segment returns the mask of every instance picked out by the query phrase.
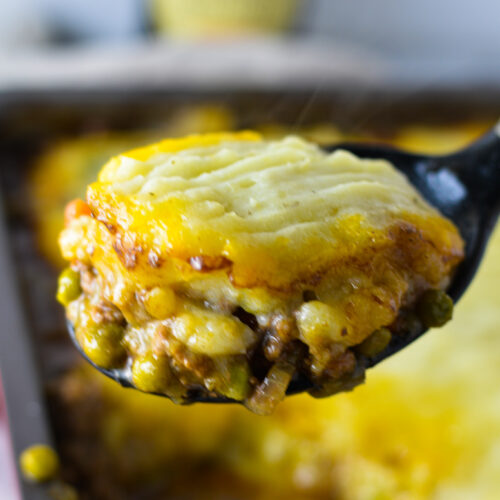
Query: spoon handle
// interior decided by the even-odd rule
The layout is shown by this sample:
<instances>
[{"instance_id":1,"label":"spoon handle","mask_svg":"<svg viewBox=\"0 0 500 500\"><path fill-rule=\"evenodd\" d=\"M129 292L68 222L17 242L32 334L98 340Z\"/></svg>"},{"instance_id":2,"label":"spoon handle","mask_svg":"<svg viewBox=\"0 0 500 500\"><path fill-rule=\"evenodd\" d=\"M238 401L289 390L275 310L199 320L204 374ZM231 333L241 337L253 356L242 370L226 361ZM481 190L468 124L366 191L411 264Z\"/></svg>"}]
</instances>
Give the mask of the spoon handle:
<instances>
[{"instance_id":1,"label":"spoon handle","mask_svg":"<svg viewBox=\"0 0 500 500\"><path fill-rule=\"evenodd\" d=\"M453 170L467 188L474 203L484 208L492 218L496 219L500 210L500 121L495 127L467 148L452 155L440 159L440 164L445 164L448 169Z\"/></svg>"}]
</instances>

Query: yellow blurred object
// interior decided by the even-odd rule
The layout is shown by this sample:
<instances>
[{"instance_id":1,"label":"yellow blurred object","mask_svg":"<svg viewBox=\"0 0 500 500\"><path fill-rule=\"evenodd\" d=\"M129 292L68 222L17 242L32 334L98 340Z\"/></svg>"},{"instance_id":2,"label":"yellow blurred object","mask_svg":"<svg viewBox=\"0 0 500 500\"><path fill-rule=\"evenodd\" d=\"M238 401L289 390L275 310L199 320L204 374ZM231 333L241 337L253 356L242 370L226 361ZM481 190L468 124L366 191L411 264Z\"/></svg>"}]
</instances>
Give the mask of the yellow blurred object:
<instances>
[{"instance_id":1,"label":"yellow blurred object","mask_svg":"<svg viewBox=\"0 0 500 500\"><path fill-rule=\"evenodd\" d=\"M227 130L234 130L236 123L232 111L224 106L210 103L198 105L181 107L173 114L169 121L165 131L164 136L177 137L197 133L212 133Z\"/></svg>"},{"instance_id":2,"label":"yellow blurred object","mask_svg":"<svg viewBox=\"0 0 500 500\"><path fill-rule=\"evenodd\" d=\"M157 0L151 0L152 15L154 23L157 27L160 33L179 38L219 38L231 36L241 36L253 34L260 34L284 31L292 24L299 4L299 0Z\"/></svg>"},{"instance_id":3,"label":"yellow blurred object","mask_svg":"<svg viewBox=\"0 0 500 500\"><path fill-rule=\"evenodd\" d=\"M458 150L487 131L489 127L484 123L477 123L471 122L460 127L426 126L422 125L416 126L409 126L401 129L394 139L394 144L399 147L406 150L419 153L436 154L444 154L453 152Z\"/></svg>"},{"instance_id":4,"label":"yellow blurred object","mask_svg":"<svg viewBox=\"0 0 500 500\"><path fill-rule=\"evenodd\" d=\"M22 473L29 480L37 482L43 482L54 478L58 472L59 466L59 459L54 449L47 445L42 444L38 444L30 447L23 451L20 457L19 461Z\"/></svg>"}]
</instances>

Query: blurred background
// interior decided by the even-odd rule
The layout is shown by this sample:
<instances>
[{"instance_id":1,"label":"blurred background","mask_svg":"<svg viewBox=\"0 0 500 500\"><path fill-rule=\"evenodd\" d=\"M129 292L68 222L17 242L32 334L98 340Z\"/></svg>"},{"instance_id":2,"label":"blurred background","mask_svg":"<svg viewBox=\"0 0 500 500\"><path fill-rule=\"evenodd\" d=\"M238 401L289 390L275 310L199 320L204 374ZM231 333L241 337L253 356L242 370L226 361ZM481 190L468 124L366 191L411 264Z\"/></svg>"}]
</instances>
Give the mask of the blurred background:
<instances>
[{"instance_id":1,"label":"blurred background","mask_svg":"<svg viewBox=\"0 0 500 500\"><path fill-rule=\"evenodd\" d=\"M299 72L299 82L326 80L339 72L357 79L361 67L373 69L371 73L389 75L414 85L432 84L492 82L500 80L500 65L496 64L500 48L498 24L500 5L496 0L478 0L474 2L456 2L452 0L423 0L419 2L403 2L395 0L275 0L271 2L263 0L71 0L18 0L0 2L0 85L5 87L54 83L76 82L85 85L92 78L135 82L140 76L128 74L123 68L125 58L129 67L149 68L164 63L168 69L191 75L193 65L201 65L203 69L198 76L199 83L211 83L224 65L241 69L241 59L246 59L247 66L241 77L248 77L251 68L275 72L302 64L308 71ZM155 75L178 80L182 77L156 67ZM208 61L217 68L211 72L203 58L195 58L201 52L207 54Z\"/></svg>"},{"instance_id":2,"label":"blurred background","mask_svg":"<svg viewBox=\"0 0 500 500\"><path fill-rule=\"evenodd\" d=\"M177 407L165 400L122 389L82 364L68 340L62 311L53 298L62 263L57 244L66 202L85 195L85 188L111 155L163 137L250 127L273 139L294 132L320 144L349 140L377 141L432 154L449 152L468 144L492 126L500 115L500 1L458 2L454 0L135 0L0 0L0 265L15 270L0 281L0 314L5 311L0 329L0 499L119 500L242 500L291 498L298 500L497 500L500 487L500 297L496 291L500 278L500 231L495 232L478 277L456 309L454 321L438 332L431 332L410 348L368 373L366 386L321 402L306 395L287 399L272 417L260 418L237 406ZM55 482L40 490L22 480L16 465L18 452L36 441L50 441L61 457L61 473ZM24 370L1 347L16 345L25 333L39 362ZM7 293L21 313L4 305Z\"/></svg>"},{"instance_id":3,"label":"blurred background","mask_svg":"<svg viewBox=\"0 0 500 500\"><path fill-rule=\"evenodd\" d=\"M62 0L19 0L15 2L2 2L0 13L2 45L7 48L72 44L112 44L148 39L156 32L167 38L214 38L276 32L288 30L292 35L366 46L377 52L395 57L434 58L480 58L497 53L499 43L497 21L500 14L500 7L495 0L478 0L474 2L455 2L451 0L423 0L419 2L402 2L395 0L357 0L353 1L307 0L244 1L180 0L76 0L69 2Z\"/></svg>"}]
</instances>

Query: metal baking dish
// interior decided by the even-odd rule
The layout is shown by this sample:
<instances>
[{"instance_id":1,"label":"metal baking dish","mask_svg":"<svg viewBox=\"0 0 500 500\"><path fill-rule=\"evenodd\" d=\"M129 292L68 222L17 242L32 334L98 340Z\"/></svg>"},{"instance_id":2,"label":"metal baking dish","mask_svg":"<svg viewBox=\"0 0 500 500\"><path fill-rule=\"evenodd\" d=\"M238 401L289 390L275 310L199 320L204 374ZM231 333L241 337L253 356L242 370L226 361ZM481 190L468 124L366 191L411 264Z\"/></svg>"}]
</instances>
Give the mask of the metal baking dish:
<instances>
[{"instance_id":1,"label":"metal baking dish","mask_svg":"<svg viewBox=\"0 0 500 500\"><path fill-rule=\"evenodd\" d=\"M388 135L399 126L407 123L444 124L467 120L495 121L500 114L500 92L463 91L408 93L339 88L319 93L307 90L281 91L225 90L203 93L158 90L50 91L39 93L12 93L0 95L0 277L0 366L9 419L14 457L30 444L43 442L51 443L51 422L46 408L45 385L74 362L77 356L65 334L63 313L54 300L56 272L38 255L27 204L26 177L34 159L45 145L58 138L75 136L91 130L109 129L118 130L149 128L161 122L164 117L180 106L207 102L220 103L234 111L239 128L250 128L255 124L278 123L293 129L308 123L331 122L357 132L375 129ZM48 498L44 486L31 485L19 479L22 498L32 500Z\"/></svg>"}]
</instances>

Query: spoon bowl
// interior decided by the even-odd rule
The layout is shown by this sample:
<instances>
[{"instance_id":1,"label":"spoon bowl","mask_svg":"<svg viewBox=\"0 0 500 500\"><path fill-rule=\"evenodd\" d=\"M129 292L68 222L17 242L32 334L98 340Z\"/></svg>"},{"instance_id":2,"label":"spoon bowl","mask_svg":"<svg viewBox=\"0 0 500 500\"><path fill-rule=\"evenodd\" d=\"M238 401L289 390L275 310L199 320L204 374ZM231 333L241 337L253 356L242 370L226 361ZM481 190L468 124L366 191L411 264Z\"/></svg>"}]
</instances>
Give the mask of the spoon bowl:
<instances>
[{"instance_id":1,"label":"spoon bowl","mask_svg":"<svg viewBox=\"0 0 500 500\"><path fill-rule=\"evenodd\" d=\"M356 143L344 143L324 148L331 152L340 149L347 150L361 158L385 159L406 176L423 197L456 225L465 243L465 257L454 274L447 292L455 303L460 299L476 273L488 241L498 217L500 206L500 121L497 126L468 147L453 154L437 156L410 153L384 145L379 145ZM425 333L427 329L421 326L402 335L394 335L389 344L382 352L371 358L362 357L358 366L360 372L375 365L404 348ZM68 331L73 342L84 358L100 372L124 386L134 388L130 365L116 369L105 369L96 365L86 356L76 338L72 323L68 323ZM231 399L208 394L202 388L190 390L185 403L200 402L223 403L237 402ZM287 390L287 396L312 389L312 382L297 373L292 379ZM342 389L349 389L353 385L348 385Z\"/></svg>"}]
</instances>

